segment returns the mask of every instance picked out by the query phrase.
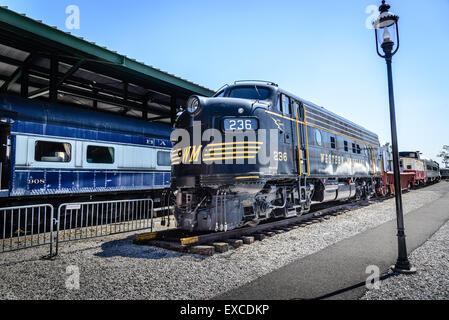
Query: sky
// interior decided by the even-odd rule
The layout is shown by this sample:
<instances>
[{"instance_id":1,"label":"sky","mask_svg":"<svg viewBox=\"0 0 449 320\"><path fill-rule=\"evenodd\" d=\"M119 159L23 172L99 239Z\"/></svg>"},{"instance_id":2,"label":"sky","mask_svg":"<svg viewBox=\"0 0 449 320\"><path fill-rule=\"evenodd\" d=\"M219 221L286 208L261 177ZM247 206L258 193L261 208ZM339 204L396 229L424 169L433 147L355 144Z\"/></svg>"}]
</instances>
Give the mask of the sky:
<instances>
[{"instance_id":1,"label":"sky","mask_svg":"<svg viewBox=\"0 0 449 320\"><path fill-rule=\"evenodd\" d=\"M378 134L381 144L391 141L386 64L376 53L374 31L367 28L374 14L373 7L380 4L381 0L322 0L318 1L302 0L239 0L218 1L214 0L126 0L1 0L0 4L13 10L91 41L155 67L215 90L225 84L244 79L259 79L273 81L296 95L328 109ZM420 151L427 157L442 163L436 156L444 144L449 146L449 13L449 0L390 0L391 11L400 16L399 24L400 46L398 53L393 57L393 73L399 148L405 151ZM77 5L80 13L80 29L68 29L66 9L69 5Z\"/></svg>"}]
</instances>

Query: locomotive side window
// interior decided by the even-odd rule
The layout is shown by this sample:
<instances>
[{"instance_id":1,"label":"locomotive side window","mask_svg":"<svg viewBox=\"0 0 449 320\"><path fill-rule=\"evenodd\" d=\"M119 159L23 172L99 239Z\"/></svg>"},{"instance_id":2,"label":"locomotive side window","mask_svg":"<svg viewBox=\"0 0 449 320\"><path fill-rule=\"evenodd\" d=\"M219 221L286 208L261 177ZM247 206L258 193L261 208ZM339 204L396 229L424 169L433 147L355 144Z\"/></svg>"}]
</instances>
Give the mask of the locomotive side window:
<instances>
[{"instance_id":1,"label":"locomotive side window","mask_svg":"<svg viewBox=\"0 0 449 320\"><path fill-rule=\"evenodd\" d=\"M170 152L158 151L157 154L157 162L158 166L169 166L171 165Z\"/></svg>"},{"instance_id":2,"label":"locomotive side window","mask_svg":"<svg viewBox=\"0 0 449 320\"><path fill-rule=\"evenodd\" d=\"M276 107L276 111L278 111L282 113L281 99L282 99L280 95L279 94L277 101Z\"/></svg>"},{"instance_id":3,"label":"locomotive side window","mask_svg":"<svg viewBox=\"0 0 449 320\"><path fill-rule=\"evenodd\" d=\"M344 141L344 151L347 152L349 151L348 144L348 142L346 141Z\"/></svg>"},{"instance_id":4,"label":"locomotive side window","mask_svg":"<svg viewBox=\"0 0 449 320\"><path fill-rule=\"evenodd\" d=\"M330 137L331 147L333 149L337 148L336 147L336 144L335 137Z\"/></svg>"},{"instance_id":5,"label":"locomotive side window","mask_svg":"<svg viewBox=\"0 0 449 320\"><path fill-rule=\"evenodd\" d=\"M66 163L71 161L71 144L67 143L52 142L46 141L35 141L35 161L42 162L59 162Z\"/></svg>"},{"instance_id":6,"label":"locomotive side window","mask_svg":"<svg viewBox=\"0 0 449 320\"><path fill-rule=\"evenodd\" d=\"M215 97L224 97L224 95L225 91L223 90L221 91L214 96Z\"/></svg>"},{"instance_id":7,"label":"locomotive side window","mask_svg":"<svg viewBox=\"0 0 449 320\"><path fill-rule=\"evenodd\" d=\"M321 146L322 144L322 139L321 132L319 130L315 129L315 140L317 144L317 145Z\"/></svg>"},{"instance_id":8,"label":"locomotive side window","mask_svg":"<svg viewBox=\"0 0 449 320\"><path fill-rule=\"evenodd\" d=\"M298 120L302 120L303 117L300 115L303 113L301 108L302 108L301 104L297 101L292 101L291 110L292 108L292 115L296 116L297 114Z\"/></svg>"},{"instance_id":9,"label":"locomotive side window","mask_svg":"<svg viewBox=\"0 0 449 320\"><path fill-rule=\"evenodd\" d=\"M290 98L284 95L282 95L282 108L281 112L283 112L285 114L291 114L290 102Z\"/></svg>"},{"instance_id":10,"label":"locomotive side window","mask_svg":"<svg viewBox=\"0 0 449 320\"><path fill-rule=\"evenodd\" d=\"M102 164L113 164L114 162L114 149L113 147L109 147L95 146L90 145L87 147L87 151L86 155L87 159L87 163Z\"/></svg>"}]
</instances>

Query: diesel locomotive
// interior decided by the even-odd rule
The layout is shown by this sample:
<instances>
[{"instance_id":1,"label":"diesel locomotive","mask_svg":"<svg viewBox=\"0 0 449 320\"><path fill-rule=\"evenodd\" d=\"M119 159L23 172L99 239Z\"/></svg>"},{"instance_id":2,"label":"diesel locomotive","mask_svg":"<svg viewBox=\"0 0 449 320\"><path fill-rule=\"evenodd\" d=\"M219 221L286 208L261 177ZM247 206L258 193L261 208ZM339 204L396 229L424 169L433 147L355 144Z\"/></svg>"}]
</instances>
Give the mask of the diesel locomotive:
<instances>
[{"instance_id":1,"label":"diesel locomotive","mask_svg":"<svg viewBox=\"0 0 449 320\"><path fill-rule=\"evenodd\" d=\"M401 172L408 172L413 173L415 177L414 182L414 186L421 186L434 183L440 181L440 169L438 163L430 159L422 158L421 156L421 152L417 151L405 151L399 153L400 159L400 168Z\"/></svg>"},{"instance_id":2,"label":"diesel locomotive","mask_svg":"<svg viewBox=\"0 0 449 320\"><path fill-rule=\"evenodd\" d=\"M193 231L225 231L247 225L251 226L270 218L282 218L300 215L309 211L312 203L319 203L352 199L370 198L381 185L382 181L378 136L356 124L282 89L275 83L259 81L239 81L220 90L211 98L193 96L188 100L186 108L179 112L171 138L173 145L171 156L172 172L172 188L176 197L175 217L180 228Z\"/></svg>"}]
</instances>

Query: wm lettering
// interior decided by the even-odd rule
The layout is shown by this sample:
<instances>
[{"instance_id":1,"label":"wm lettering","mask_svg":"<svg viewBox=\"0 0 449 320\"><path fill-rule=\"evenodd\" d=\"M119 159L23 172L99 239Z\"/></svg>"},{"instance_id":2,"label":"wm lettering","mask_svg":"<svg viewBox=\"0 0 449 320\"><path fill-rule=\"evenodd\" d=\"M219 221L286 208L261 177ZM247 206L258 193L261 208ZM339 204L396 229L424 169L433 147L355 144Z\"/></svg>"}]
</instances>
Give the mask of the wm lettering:
<instances>
[{"instance_id":1,"label":"wm lettering","mask_svg":"<svg viewBox=\"0 0 449 320\"><path fill-rule=\"evenodd\" d=\"M198 146L190 146L183 149L182 158L182 162L185 164L195 162L195 163L199 161L199 157L201 152L202 146L202 145Z\"/></svg>"}]
</instances>

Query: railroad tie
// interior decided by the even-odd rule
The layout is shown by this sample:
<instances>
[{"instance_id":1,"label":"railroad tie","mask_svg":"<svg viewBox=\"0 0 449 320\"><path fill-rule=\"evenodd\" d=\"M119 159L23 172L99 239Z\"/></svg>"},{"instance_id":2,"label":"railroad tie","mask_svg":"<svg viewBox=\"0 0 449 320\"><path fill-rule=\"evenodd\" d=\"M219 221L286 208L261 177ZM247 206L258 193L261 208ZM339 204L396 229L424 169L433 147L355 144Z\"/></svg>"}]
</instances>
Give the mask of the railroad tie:
<instances>
[{"instance_id":1,"label":"railroad tie","mask_svg":"<svg viewBox=\"0 0 449 320\"><path fill-rule=\"evenodd\" d=\"M271 231L267 231L263 233L265 234L263 235L266 235L268 237L273 237L275 234L276 233Z\"/></svg>"},{"instance_id":2,"label":"railroad tie","mask_svg":"<svg viewBox=\"0 0 449 320\"><path fill-rule=\"evenodd\" d=\"M243 245L243 240L237 239L230 239L226 240L226 242L235 248L237 248Z\"/></svg>"},{"instance_id":3,"label":"railroad tie","mask_svg":"<svg viewBox=\"0 0 449 320\"><path fill-rule=\"evenodd\" d=\"M254 243L254 237L252 236L245 236L241 237L241 239L242 240L244 244L249 245L253 243Z\"/></svg>"},{"instance_id":4,"label":"railroad tie","mask_svg":"<svg viewBox=\"0 0 449 320\"><path fill-rule=\"evenodd\" d=\"M195 254L208 256L212 256L215 252L215 250L214 246L198 245L200 246L194 246L189 248L190 253Z\"/></svg>"},{"instance_id":5,"label":"railroad tie","mask_svg":"<svg viewBox=\"0 0 449 320\"><path fill-rule=\"evenodd\" d=\"M266 237L266 235L264 234L254 234L255 241L256 240L261 241L265 239Z\"/></svg>"},{"instance_id":6,"label":"railroad tie","mask_svg":"<svg viewBox=\"0 0 449 320\"><path fill-rule=\"evenodd\" d=\"M225 242L217 242L212 244L214 247L216 252L223 253L228 251L229 249L229 244Z\"/></svg>"}]
</instances>

